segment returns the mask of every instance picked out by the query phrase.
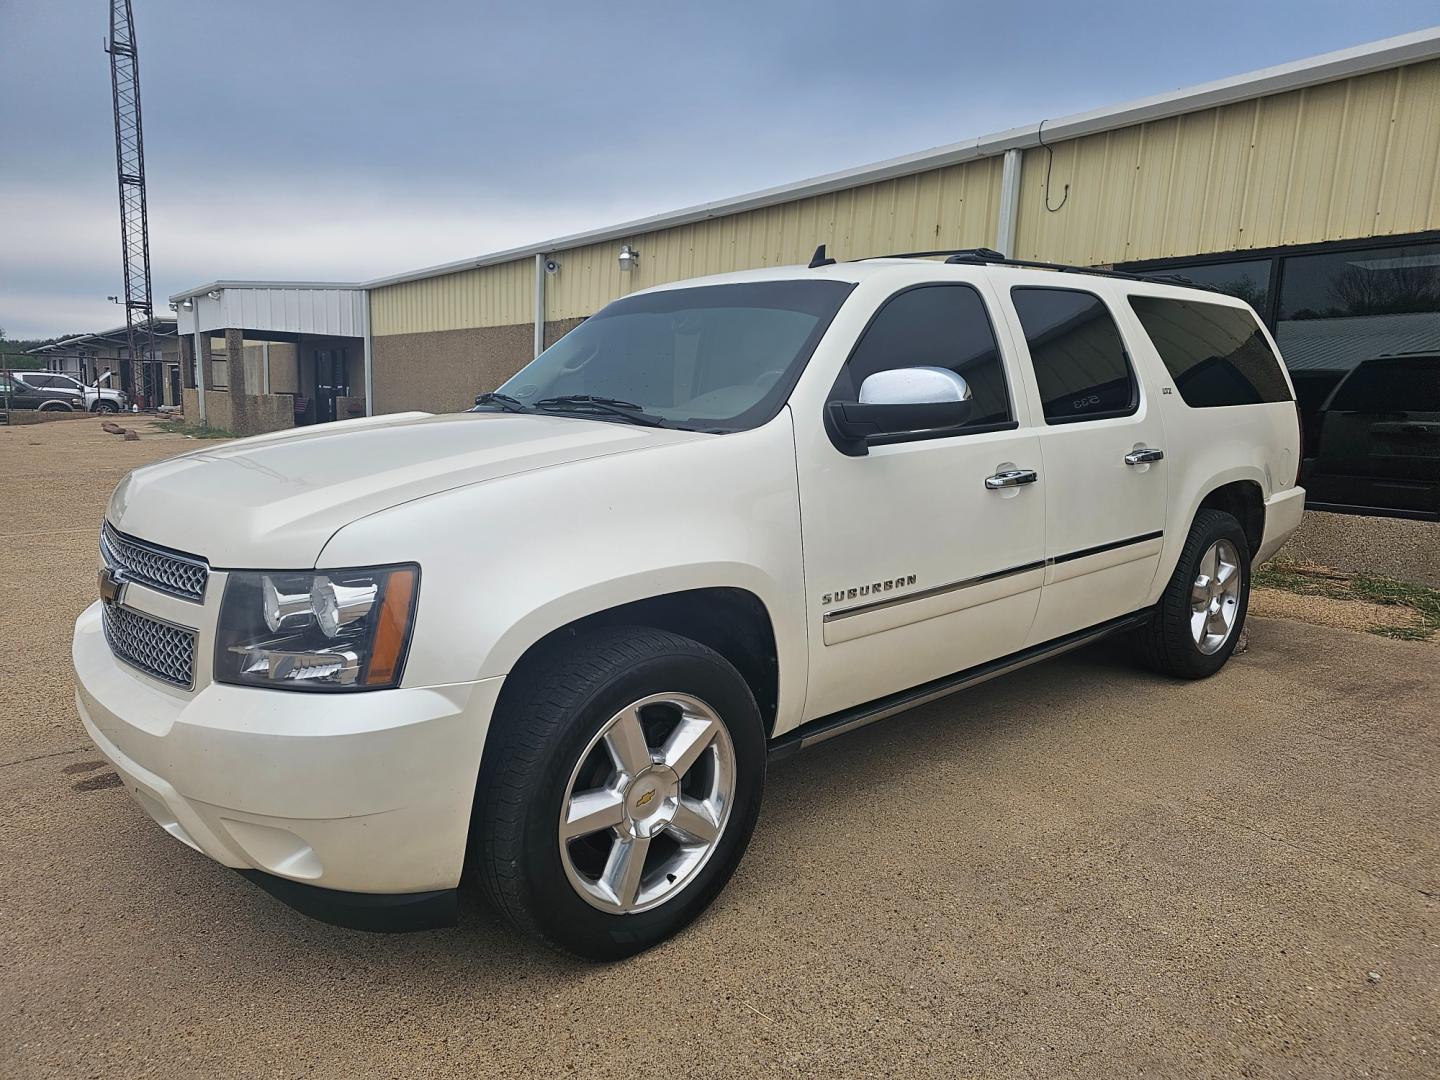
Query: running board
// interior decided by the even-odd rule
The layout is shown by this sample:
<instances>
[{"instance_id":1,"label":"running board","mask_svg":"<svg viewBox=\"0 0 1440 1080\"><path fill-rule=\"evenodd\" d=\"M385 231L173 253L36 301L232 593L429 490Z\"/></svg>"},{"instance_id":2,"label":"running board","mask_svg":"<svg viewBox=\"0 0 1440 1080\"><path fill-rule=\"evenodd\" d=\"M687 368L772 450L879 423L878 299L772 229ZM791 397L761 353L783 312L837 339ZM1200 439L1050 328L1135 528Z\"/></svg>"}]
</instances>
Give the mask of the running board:
<instances>
[{"instance_id":1,"label":"running board","mask_svg":"<svg viewBox=\"0 0 1440 1080\"><path fill-rule=\"evenodd\" d=\"M855 707L810 721L771 741L768 760L773 763L829 739L1047 659L1057 656L1142 624L1152 617L1153 609L1147 608L985 663Z\"/></svg>"}]
</instances>

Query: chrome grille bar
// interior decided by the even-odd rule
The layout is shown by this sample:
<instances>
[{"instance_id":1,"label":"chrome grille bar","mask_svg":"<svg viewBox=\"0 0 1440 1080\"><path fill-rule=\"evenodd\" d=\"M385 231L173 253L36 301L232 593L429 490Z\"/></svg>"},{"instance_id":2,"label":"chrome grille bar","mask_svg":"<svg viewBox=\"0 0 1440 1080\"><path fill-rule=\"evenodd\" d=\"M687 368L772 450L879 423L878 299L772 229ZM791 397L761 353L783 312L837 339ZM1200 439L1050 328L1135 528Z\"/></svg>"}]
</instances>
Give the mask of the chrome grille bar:
<instances>
[{"instance_id":1,"label":"chrome grille bar","mask_svg":"<svg viewBox=\"0 0 1440 1080\"><path fill-rule=\"evenodd\" d=\"M153 618L117 604L102 604L104 632L112 651L118 659L156 678L181 688L190 689L194 681L194 660L197 636L195 631Z\"/></svg>"},{"instance_id":2,"label":"chrome grille bar","mask_svg":"<svg viewBox=\"0 0 1440 1080\"><path fill-rule=\"evenodd\" d=\"M106 565L127 579L178 597L197 602L203 601L209 570L204 559L159 547L119 533L107 521L102 524L100 543L101 556Z\"/></svg>"}]
</instances>

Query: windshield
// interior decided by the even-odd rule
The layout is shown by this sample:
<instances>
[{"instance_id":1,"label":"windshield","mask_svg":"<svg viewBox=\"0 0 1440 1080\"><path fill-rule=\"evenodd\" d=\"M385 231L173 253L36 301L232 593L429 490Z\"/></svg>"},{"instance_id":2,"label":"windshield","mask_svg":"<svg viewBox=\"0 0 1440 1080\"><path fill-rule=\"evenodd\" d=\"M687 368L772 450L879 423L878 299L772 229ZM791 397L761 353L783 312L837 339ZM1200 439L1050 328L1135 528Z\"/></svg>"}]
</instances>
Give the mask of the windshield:
<instances>
[{"instance_id":1,"label":"windshield","mask_svg":"<svg viewBox=\"0 0 1440 1080\"><path fill-rule=\"evenodd\" d=\"M740 430L760 425L776 415L825 329L854 286L843 282L790 280L672 289L625 298L611 304L581 324L501 386L497 391L528 407L555 398L583 395L625 402L671 426L716 431ZM610 416L576 403L575 411L603 420ZM561 403L550 407L566 412Z\"/></svg>"}]
</instances>

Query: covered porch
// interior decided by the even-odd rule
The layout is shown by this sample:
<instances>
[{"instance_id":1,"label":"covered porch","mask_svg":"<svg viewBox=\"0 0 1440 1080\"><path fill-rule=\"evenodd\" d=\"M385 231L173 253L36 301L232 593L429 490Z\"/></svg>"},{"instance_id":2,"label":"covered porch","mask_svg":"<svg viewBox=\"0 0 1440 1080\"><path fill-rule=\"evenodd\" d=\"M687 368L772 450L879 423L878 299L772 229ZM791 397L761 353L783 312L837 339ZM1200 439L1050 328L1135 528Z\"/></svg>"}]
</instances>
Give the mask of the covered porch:
<instances>
[{"instance_id":1,"label":"covered porch","mask_svg":"<svg viewBox=\"0 0 1440 1080\"><path fill-rule=\"evenodd\" d=\"M352 284L247 282L219 281L170 297L179 319L183 408L188 421L245 435L369 415L372 398L368 305L365 290Z\"/></svg>"}]
</instances>

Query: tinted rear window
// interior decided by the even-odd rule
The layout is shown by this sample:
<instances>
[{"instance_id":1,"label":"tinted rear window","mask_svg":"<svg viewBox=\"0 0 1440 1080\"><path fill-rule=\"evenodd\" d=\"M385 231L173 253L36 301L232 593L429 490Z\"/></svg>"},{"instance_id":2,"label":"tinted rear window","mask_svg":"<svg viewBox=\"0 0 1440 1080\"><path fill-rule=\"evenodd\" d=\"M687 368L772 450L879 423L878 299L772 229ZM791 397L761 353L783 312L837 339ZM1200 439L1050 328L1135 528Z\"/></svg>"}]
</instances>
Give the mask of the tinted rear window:
<instances>
[{"instance_id":1,"label":"tinted rear window","mask_svg":"<svg viewBox=\"0 0 1440 1080\"><path fill-rule=\"evenodd\" d=\"M1188 406L1195 407L1217 407L1293 400L1278 361L1253 314L1244 309L1196 301L1147 296L1130 296L1130 303Z\"/></svg>"},{"instance_id":2,"label":"tinted rear window","mask_svg":"<svg viewBox=\"0 0 1440 1080\"><path fill-rule=\"evenodd\" d=\"M1012 289L1012 300L1024 331L1048 425L1128 415L1137 410L1136 385L1119 331L1106 305L1095 295L1082 291L1051 288L1019 287Z\"/></svg>"}]
</instances>

